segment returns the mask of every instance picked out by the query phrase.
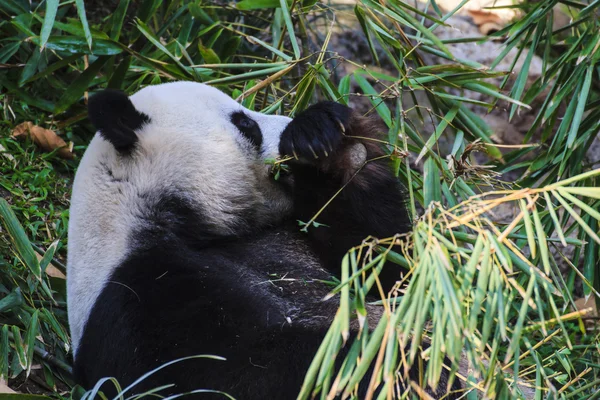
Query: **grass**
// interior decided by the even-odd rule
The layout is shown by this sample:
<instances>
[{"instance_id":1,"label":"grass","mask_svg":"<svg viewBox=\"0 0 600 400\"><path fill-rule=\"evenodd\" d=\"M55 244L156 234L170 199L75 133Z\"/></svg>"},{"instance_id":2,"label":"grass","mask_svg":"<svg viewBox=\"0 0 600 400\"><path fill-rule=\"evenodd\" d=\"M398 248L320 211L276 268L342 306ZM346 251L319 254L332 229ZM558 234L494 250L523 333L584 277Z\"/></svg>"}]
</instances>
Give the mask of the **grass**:
<instances>
[{"instance_id":1,"label":"grass","mask_svg":"<svg viewBox=\"0 0 600 400\"><path fill-rule=\"evenodd\" d=\"M252 109L292 116L318 99L329 99L352 105L366 104L370 114L378 114L389 130L389 151L398 175L409 190L409 206L415 216L419 209L426 210L407 237L372 240L351 251L343 262L344 278L333 292L340 296L340 312L307 374L300 399L344 393L351 397L355 384L373 363L376 373L366 379L386 388L377 398L392 396L394 386L419 352L430 360L423 382L435 384L442 368L456 368L456 361L464 355L473 367L471 375L456 378L468 381L466 399L485 394L490 398L518 397L525 386L534 387L534 399L591 399L600 397L600 342L597 321L572 305L579 286L585 296L600 301L600 197L598 164L581 162L600 129L600 3L596 1L526 1L518 6L523 16L484 41L502 37L505 48L488 67L453 56L452 41L439 39L436 33L452 14L440 11L435 1L415 5L391 0L361 0L350 10L367 43L372 61L347 60L330 49L335 14L348 18L350 9L313 1L246 0L229 4L181 0L124 0L108 14L91 2L6 0L0 3L0 96L3 120L0 124L0 221L0 378L28 375L37 364L32 376L57 397L81 398L81 388L72 387L64 282L53 270L64 271L68 203L71 180L77 164L40 151L34 144L9 138L14 126L26 120L55 131L74 144L79 157L93 133L85 117L86 96L107 86L133 92L146 85L175 80L193 80L215 85ZM384 257L409 269L395 293L380 295L385 317L372 331L366 330L338 371L330 361L344 343L351 315L365 316L365 292L377 282L375 271ZM506 106L510 118L535 101L534 122L518 148L502 149L494 143L492 130L479 115L491 109ZM534 53L542 58L543 74L527 86L527 68L504 72L493 68L514 48L527 67ZM521 212L502 225L491 217L493 210L510 203ZM553 7L565 8L572 20L565 28L553 29ZM521 170L523 176L514 184L501 183L498 174ZM490 160L484 168L473 163L473 150L486 152ZM468 91L486 96L475 114ZM447 61L438 65L425 65L422 57L429 53ZM410 167L406 154L415 154L422 163L422 171ZM420 384L412 382L404 398L417 397ZM385 247L397 240L404 251L395 253ZM425 338L432 344L425 352L420 345ZM562 257L568 272L557 267ZM445 355L453 365L441 365ZM564 257L566 243L573 251ZM489 83L500 78L500 88ZM433 124L433 133L421 127Z\"/></svg>"}]
</instances>

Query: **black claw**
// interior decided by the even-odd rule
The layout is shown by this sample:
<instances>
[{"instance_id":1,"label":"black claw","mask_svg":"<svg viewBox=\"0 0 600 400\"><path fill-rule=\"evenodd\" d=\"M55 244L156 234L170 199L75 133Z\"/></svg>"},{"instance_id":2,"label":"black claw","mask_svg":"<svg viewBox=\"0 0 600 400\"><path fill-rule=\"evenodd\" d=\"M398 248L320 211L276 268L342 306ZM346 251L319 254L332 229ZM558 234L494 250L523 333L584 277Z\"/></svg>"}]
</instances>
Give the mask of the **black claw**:
<instances>
[{"instance_id":1,"label":"black claw","mask_svg":"<svg viewBox=\"0 0 600 400\"><path fill-rule=\"evenodd\" d=\"M282 134L280 142L280 155L289 155L289 151L296 157L307 161L319 159L319 155L325 158L331 156L342 141L348 126L352 110L344 105L332 102L320 102L310 107L295 117L286 128Z\"/></svg>"}]
</instances>

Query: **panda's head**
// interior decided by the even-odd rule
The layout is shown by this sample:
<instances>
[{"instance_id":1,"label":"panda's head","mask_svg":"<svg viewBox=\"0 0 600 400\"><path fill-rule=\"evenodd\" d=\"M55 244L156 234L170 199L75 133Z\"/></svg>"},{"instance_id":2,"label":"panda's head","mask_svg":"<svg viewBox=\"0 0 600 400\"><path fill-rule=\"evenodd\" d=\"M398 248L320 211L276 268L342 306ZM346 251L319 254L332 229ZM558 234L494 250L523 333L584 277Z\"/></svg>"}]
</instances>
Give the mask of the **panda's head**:
<instances>
[{"instance_id":1,"label":"panda's head","mask_svg":"<svg viewBox=\"0 0 600 400\"><path fill-rule=\"evenodd\" d=\"M76 174L71 202L69 233L69 290L70 316L75 346L93 302L114 269L134 249L143 244L138 233L146 229L168 229L169 219L184 204L186 210L191 210L206 234L215 237L236 235L275 223L288 214L292 202L283 187L271 177L265 159L277 157L280 134L291 120L286 117L265 115L246 109L221 91L201 83L177 82L146 87L130 97L121 92L108 90L92 96L89 101L89 115L98 132L89 145Z\"/></svg>"},{"instance_id":2,"label":"panda's head","mask_svg":"<svg viewBox=\"0 0 600 400\"><path fill-rule=\"evenodd\" d=\"M113 182L123 190L125 185L147 199L171 193L202 213L207 226L217 234L235 234L246 227L264 224L280 217L289 205L287 198L268 173L269 166L264 162L277 156L280 135L290 120L286 117L265 115L246 109L221 91L203 84L187 82L177 82L147 87L129 97L121 92L108 90L95 95L89 100L89 115L99 134L90 145L88 153L95 153L93 169L95 173L104 174L100 183Z\"/></svg>"}]
</instances>

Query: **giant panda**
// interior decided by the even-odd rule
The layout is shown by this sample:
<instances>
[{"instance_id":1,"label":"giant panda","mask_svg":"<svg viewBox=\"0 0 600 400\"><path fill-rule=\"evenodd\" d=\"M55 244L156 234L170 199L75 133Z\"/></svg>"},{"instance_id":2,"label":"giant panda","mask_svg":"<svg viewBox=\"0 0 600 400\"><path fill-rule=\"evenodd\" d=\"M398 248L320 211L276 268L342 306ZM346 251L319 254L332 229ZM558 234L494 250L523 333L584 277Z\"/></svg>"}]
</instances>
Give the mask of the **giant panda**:
<instances>
[{"instance_id":1,"label":"giant panda","mask_svg":"<svg viewBox=\"0 0 600 400\"><path fill-rule=\"evenodd\" d=\"M323 300L333 287L325 283L338 274L343 254L368 236L385 237L407 231L410 221L403 202L403 188L390 170L385 153L375 138L381 130L346 106L330 102L317 103L293 118L266 115L246 109L218 89L200 83L174 82L144 88L130 97L114 89L100 92L88 99L89 118L98 131L83 156L75 178L70 211L68 254L68 313L72 339L76 382L89 389L102 377L115 377L123 387L161 364L192 355L214 355L226 359L192 358L169 366L139 382L132 391L139 393L168 384L161 394L185 393L199 388L225 392L239 399L296 399L309 365L337 309L337 299ZM275 181L265 160L290 155L289 173ZM400 274L393 264L384 269L380 279L388 289ZM300 233L298 221L308 222L334 196L334 200L317 216L319 226ZM430 394L442 397L444 379L437 393Z\"/></svg>"}]
</instances>

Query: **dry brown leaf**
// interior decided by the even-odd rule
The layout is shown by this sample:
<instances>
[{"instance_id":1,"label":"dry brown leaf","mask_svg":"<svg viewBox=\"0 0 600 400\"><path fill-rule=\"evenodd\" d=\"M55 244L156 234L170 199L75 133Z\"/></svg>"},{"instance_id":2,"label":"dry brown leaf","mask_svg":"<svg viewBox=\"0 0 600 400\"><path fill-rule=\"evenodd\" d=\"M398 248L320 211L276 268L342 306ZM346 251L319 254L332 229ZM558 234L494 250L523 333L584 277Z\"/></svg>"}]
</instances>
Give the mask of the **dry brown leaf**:
<instances>
[{"instance_id":1,"label":"dry brown leaf","mask_svg":"<svg viewBox=\"0 0 600 400\"><path fill-rule=\"evenodd\" d=\"M504 21L502 17L496 13L486 11L482 10L468 10L468 14L472 17L474 23L479 26L485 23L491 23L489 22L497 23L498 25L502 25L507 21Z\"/></svg>"},{"instance_id":2,"label":"dry brown leaf","mask_svg":"<svg viewBox=\"0 0 600 400\"><path fill-rule=\"evenodd\" d=\"M13 129L12 136L16 138L30 137L34 143L44 150L50 152L59 149L57 153L61 158L70 159L74 159L74 154L72 151L73 144L71 142L69 145L52 130L45 129L32 123L31 120L18 125Z\"/></svg>"},{"instance_id":3,"label":"dry brown leaf","mask_svg":"<svg viewBox=\"0 0 600 400\"><path fill-rule=\"evenodd\" d=\"M45 270L45 272L48 276L56 278L65 279L66 279L66 277L64 273L60 270L50 263L51 264L48 264ZM40 262L43 257L37 253L35 254L38 259Z\"/></svg>"},{"instance_id":4,"label":"dry brown leaf","mask_svg":"<svg viewBox=\"0 0 600 400\"><path fill-rule=\"evenodd\" d=\"M585 298L586 297L575 300L575 306L578 310L582 310L590 308L592 308L592 312L587 314L586 313L586 317L597 317L598 315L598 311L596 307L596 303L593 295L588 297L587 302Z\"/></svg>"}]
</instances>

